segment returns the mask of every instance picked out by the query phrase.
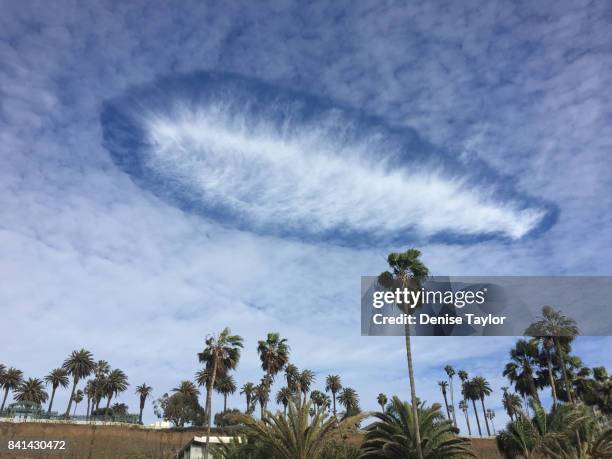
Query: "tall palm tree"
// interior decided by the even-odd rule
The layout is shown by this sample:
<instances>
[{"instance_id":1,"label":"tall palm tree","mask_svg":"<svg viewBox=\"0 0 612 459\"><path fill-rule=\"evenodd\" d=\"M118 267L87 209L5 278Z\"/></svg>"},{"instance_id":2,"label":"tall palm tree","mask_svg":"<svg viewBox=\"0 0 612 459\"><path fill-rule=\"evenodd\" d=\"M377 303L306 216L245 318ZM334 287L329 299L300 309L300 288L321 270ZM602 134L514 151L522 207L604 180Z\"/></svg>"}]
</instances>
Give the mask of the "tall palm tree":
<instances>
[{"instance_id":1,"label":"tall palm tree","mask_svg":"<svg viewBox=\"0 0 612 459\"><path fill-rule=\"evenodd\" d=\"M284 413L286 414L287 412L287 408L289 403L292 399L292 392L289 388L285 386L280 389L277 393L276 398L276 403L278 404L282 404L284 409Z\"/></svg>"},{"instance_id":2,"label":"tall palm tree","mask_svg":"<svg viewBox=\"0 0 612 459\"><path fill-rule=\"evenodd\" d=\"M484 398L492 393L492 390L487 380L482 377L478 376L472 379L472 384L474 389L478 396L481 402L483 414L488 435L491 436L484 402Z\"/></svg>"},{"instance_id":3,"label":"tall palm tree","mask_svg":"<svg viewBox=\"0 0 612 459\"><path fill-rule=\"evenodd\" d=\"M534 376L534 368L539 364L539 353L537 340L527 340L519 339L510 353L510 362L506 364L503 372L503 376L507 377L515 387L515 390L524 396L530 396L539 401L539 397Z\"/></svg>"},{"instance_id":4,"label":"tall palm tree","mask_svg":"<svg viewBox=\"0 0 612 459\"><path fill-rule=\"evenodd\" d=\"M448 382L444 381L438 381L438 385L440 386L442 394L444 399L447 415L447 419L451 421L453 420L450 413L447 397L447 394Z\"/></svg>"},{"instance_id":5,"label":"tall palm tree","mask_svg":"<svg viewBox=\"0 0 612 459\"><path fill-rule=\"evenodd\" d=\"M108 414L111 401L113 396L117 397L119 393L126 391L129 385L127 376L121 369L115 369L111 371L106 379L105 394L107 401L105 413L106 417Z\"/></svg>"},{"instance_id":6,"label":"tall palm tree","mask_svg":"<svg viewBox=\"0 0 612 459\"><path fill-rule=\"evenodd\" d=\"M153 388L145 383L144 383L136 387L135 393L139 396L139 424L142 424L142 418L143 412L147 398L151 396Z\"/></svg>"},{"instance_id":7,"label":"tall palm tree","mask_svg":"<svg viewBox=\"0 0 612 459\"><path fill-rule=\"evenodd\" d=\"M69 417L75 391L76 387L80 380L85 378L91 374L94 369L94 362L92 353L84 349L73 351L69 357L63 363L62 367L73 379L73 384L67 408L65 414L65 418Z\"/></svg>"},{"instance_id":8,"label":"tall palm tree","mask_svg":"<svg viewBox=\"0 0 612 459\"><path fill-rule=\"evenodd\" d=\"M83 400L84 396L84 394L82 390L79 389L75 392L74 397L74 401L75 405L73 411L73 416L75 415L78 404Z\"/></svg>"},{"instance_id":9,"label":"tall palm tree","mask_svg":"<svg viewBox=\"0 0 612 459\"><path fill-rule=\"evenodd\" d=\"M298 387L299 383L299 379L300 373L298 368L294 364L288 363L285 368L285 375L287 386L291 391L293 393L300 392Z\"/></svg>"},{"instance_id":10,"label":"tall palm tree","mask_svg":"<svg viewBox=\"0 0 612 459\"><path fill-rule=\"evenodd\" d=\"M307 399L307 395L310 390L311 385L313 384L316 379L315 375L313 371L308 369L304 369L299 375L298 382L300 390L303 395L304 399L304 404Z\"/></svg>"},{"instance_id":11,"label":"tall palm tree","mask_svg":"<svg viewBox=\"0 0 612 459\"><path fill-rule=\"evenodd\" d=\"M318 390L313 390L310 395L310 398L315 407L316 411L318 411L324 408L328 398L324 393Z\"/></svg>"},{"instance_id":12,"label":"tall palm tree","mask_svg":"<svg viewBox=\"0 0 612 459\"><path fill-rule=\"evenodd\" d=\"M479 417L475 402L479 399L479 394L477 389L472 380L464 382L462 391L465 400L469 400L472 401L473 407L475 413L479 435L482 436L482 432L479 420Z\"/></svg>"},{"instance_id":13,"label":"tall palm tree","mask_svg":"<svg viewBox=\"0 0 612 459\"><path fill-rule=\"evenodd\" d=\"M421 251L414 249L409 249L402 253L390 253L387 258L388 265L392 270L381 273L378 277L378 283L383 287L389 289L395 288L420 290L423 282L429 276L429 269L420 261ZM416 439L417 459L423 459L423 454L421 448L421 438L419 428L416 391L414 377L411 348L410 335L410 326L407 322L405 326L405 340L411 396L413 415L412 417ZM403 308L403 312L408 314L414 311L408 308Z\"/></svg>"},{"instance_id":14,"label":"tall palm tree","mask_svg":"<svg viewBox=\"0 0 612 459\"><path fill-rule=\"evenodd\" d=\"M255 386L252 382L248 382L243 385L241 389L240 394L245 395L246 401L246 408L245 413L248 414L251 410L251 406L252 398L255 393Z\"/></svg>"},{"instance_id":15,"label":"tall palm tree","mask_svg":"<svg viewBox=\"0 0 612 459\"><path fill-rule=\"evenodd\" d=\"M267 403L269 401L270 391L270 386L267 382L264 377L260 384L255 387L255 396L260 406L260 418L263 420L265 416Z\"/></svg>"},{"instance_id":16,"label":"tall palm tree","mask_svg":"<svg viewBox=\"0 0 612 459\"><path fill-rule=\"evenodd\" d=\"M349 387L344 387L338 397L338 401L341 405L345 407L346 411L344 416L345 418L349 416L353 415L360 411L359 404L359 397L357 393L353 388Z\"/></svg>"},{"instance_id":17,"label":"tall palm tree","mask_svg":"<svg viewBox=\"0 0 612 459\"><path fill-rule=\"evenodd\" d=\"M298 406L290 400L287 415L281 414L270 414L262 420L257 420L249 416L243 415L238 416L238 421L244 425L248 437L261 444L267 453L265 457L273 457L279 459L323 459L324 455L324 448L334 440L340 439L349 429L353 429L368 414L366 413L347 418L340 422L334 417L328 417L326 410L314 411L312 419L309 415L312 403L308 402Z\"/></svg>"},{"instance_id":18,"label":"tall palm tree","mask_svg":"<svg viewBox=\"0 0 612 459\"><path fill-rule=\"evenodd\" d=\"M333 415L336 416L336 398L337 394L342 388L341 379L339 375L328 375L326 379L326 386L325 388L326 392L331 392L332 396L333 408Z\"/></svg>"},{"instance_id":19,"label":"tall palm tree","mask_svg":"<svg viewBox=\"0 0 612 459\"><path fill-rule=\"evenodd\" d=\"M502 387L503 392L502 401L503 406L511 420L514 421L515 416L519 413L522 407L522 403L521 398L517 393L508 393L508 387Z\"/></svg>"},{"instance_id":20,"label":"tall palm tree","mask_svg":"<svg viewBox=\"0 0 612 459\"><path fill-rule=\"evenodd\" d=\"M274 376L287 365L289 358L289 347L286 339L280 337L280 333L268 333L266 340L259 340L258 343L257 351L260 357L262 369L263 369L270 382L273 381ZM266 407L264 404L264 411Z\"/></svg>"},{"instance_id":21,"label":"tall palm tree","mask_svg":"<svg viewBox=\"0 0 612 459\"><path fill-rule=\"evenodd\" d=\"M461 381L462 393L465 410L466 423L468 428L468 432L471 436L471 430L469 422L469 405L465 396L466 391L465 390L465 386L469 379L468 373L464 370L458 370L457 374Z\"/></svg>"},{"instance_id":22,"label":"tall palm tree","mask_svg":"<svg viewBox=\"0 0 612 459\"><path fill-rule=\"evenodd\" d=\"M379 393L378 397L377 398L377 402L381 407L381 412L383 412L384 414L386 403L387 405L388 400L387 396L383 393Z\"/></svg>"},{"instance_id":23,"label":"tall palm tree","mask_svg":"<svg viewBox=\"0 0 612 459\"><path fill-rule=\"evenodd\" d=\"M526 335L538 337L544 336L552 339L556 354L560 362L561 371L570 404L573 402L571 387L568 377L564 359L564 350L562 344L563 340L573 340L579 333L579 329L575 320L564 315L559 311L550 306L544 306L542 310L542 316L535 322L529 326L525 332Z\"/></svg>"},{"instance_id":24,"label":"tall palm tree","mask_svg":"<svg viewBox=\"0 0 612 459\"><path fill-rule=\"evenodd\" d=\"M444 369L448 377L450 387L451 401L452 410L451 411L453 419L453 423L455 427L457 427L457 423L456 419L454 399L453 376L455 375L455 371L453 367L450 365L446 365Z\"/></svg>"},{"instance_id":25,"label":"tall palm tree","mask_svg":"<svg viewBox=\"0 0 612 459\"><path fill-rule=\"evenodd\" d=\"M417 446L413 418L413 410L407 402L402 402L398 397L394 396L391 401L388 409L383 413L374 413L377 420L366 428L366 433L362 446L362 454L360 458L366 459L391 458L413 458ZM443 418L439 404L434 404L428 409L421 404L418 409L419 413L420 430L423 434L424 441L421 449L424 459L453 458L475 457L471 450L469 441L456 435L451 421Z\"/></svg>"},{"instance_id":26,"label":"tall palm tree","mask_svg":"<svg viewBox=\"0 0 612 459\"><path fill-rule=\"evenodd\" d=\"M224 403L223 412L225 413L227 410L227 396L233 394L237 389L236 384L234 378L230 375L224 375L221 377L219 377L215 383L215 390L224 397Z\"/></svg>"},{"instance_id":27,"label":"tall palm tree","mask_svg":"<svg viewBox=\"0 0 612 459\"><path fill-rule=\"evenodd\" d=\"M471 429L469 421L468 412L468 405L465 399L461 400L460 399L458 406L459 408L464 414L468 430L468 435L472 436L471 435Z\"/></svg>"},{"instance_id":28,"label":"tall palm tree","mask_svg":"<svg viewBox=\"0 0 612 459\"><path fill-rule=\"evenodd\" d=\"M20 402L29 402L41 405L47 401L48 395L44 388L44 383L41 379L35 378L29 378L25 381L20 383L14 390L16 400Z\"/></svg>"},{"instance_id":29,"label":"tall palm tree","mask_svg":"<svg viewBox=\"0 0 612 459\"><path fill-rule=\"evenodd\" d=\"M62 368L56 368L51 371L44 379L47 384L51 384L52 388L51 396L47 412L50 413L52 408L53 403L55 394L58 387L66 388L69 383L69 379L66 370Z\"/></svg>"},{"instance_id":30,"label":"tall palm tree","mask_svg":"<svg viewBox=\"0 0 612 459\"><path fill-rule=\"evenodd\" d=\"M495 435L496 435L496 431L494 423L495 413L492 409L487 409L485 414L486 418L490 420L493 428L494 434Z\"/></svg>"},{"instance_id":31,"label":"tall palm tree","mask_svg":"<svg viewBox=\"0 0 612 459\"><path fill-rule=\"evenodd\" d=\"M4 389L4 395L2 403L0 407L0 411L4 411L5 404L9 391L13 391L18 388L22 381L23 377L22 371L12 367L0 374L0 387Z\"/></svg>"},{"instance_id":32,"label":"tall palm tree","mask_svg":"<svg viewBox=\"0 0 612 459\"><path fill-rule=\"evenodd\" d=\"M86 383L85 390L84 388L84 393L86 396L87 401L86 414L86 418L90 418L90 412L91 406L92 396L95 390L94 387L94 381L90 379Z\"/></svg>"},{"instance_id":33,"label":"tall palm tree","mask_svg":"<svg viewBox=\"0 0 612 459\"><path fill-rule=\"evenodd\" d=\"M205 455L208 454L208 446L210 435L212 417L211 413L212 409L212 394L218 370L221 370L224 374L235 368L239 362L243 341L242 337L238 335L232 335L230 329L226 326L218 336L212 335L207 337L205 343L205 348L198 356L200 363L204 363L210 371L210 376L207 380L206 389L206 397L205 416L207 425L206 432L206 440Z\"/></svg>"}]
</instances>

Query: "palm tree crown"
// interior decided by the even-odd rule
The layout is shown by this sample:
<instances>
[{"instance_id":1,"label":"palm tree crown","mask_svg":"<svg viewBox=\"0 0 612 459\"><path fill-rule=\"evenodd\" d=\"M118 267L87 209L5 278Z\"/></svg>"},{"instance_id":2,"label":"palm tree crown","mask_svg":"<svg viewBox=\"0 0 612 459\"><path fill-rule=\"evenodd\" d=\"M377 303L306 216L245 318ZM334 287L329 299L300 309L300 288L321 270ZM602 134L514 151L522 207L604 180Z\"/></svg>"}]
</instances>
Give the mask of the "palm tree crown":
<instances>
[{"instance_id":1,"label":"palm tree crown","mask_svg":"<svg viewBox=\"0 0 612 459\"><path fill-rule=\"evenodd\" d=\"M44 388L44 383L41 379L35 378L29 378L20 384L15 390L15 400L22 402L29 402L41 405L47 401L48 395Z\"/></svg>"},{"instance_id":2,"label":"palm tree crown","mask_svg":"<svg viewBox=\"0 0 612 459\"><path fill-rule=\"evenodd\" d=\"M333 411L334 417L336 414L336 395L342 388L341 379L339 375L328 375L326 379L326 383L325 392L332 392L332 401Z\"/></svg>"},{"instance_id":3,"label":"palm tree crown","mask_svg":"<svg viewBox=\"0 0 612 459\"><path fill-rule=\"evenodd\" d=\"M375 413L374 415L378 420L366 428L366 433L362 447L363 454L359 457L364 459L385 457L392 458L413 458L416 450L416 439L412 407L407 402L403 402L394 395L385 413ZM424 459L475 457L469 446L469 441L459 437L454 432L452 422L445 420L440 410L440 405L434 404L429 409L422 405L418 406L420 429L424 439L421 449Z\"/></svg>"},{"instance_id":4,"label":"palm tree crown","mask_svg":"<svg viewBox=\"0 0 612 459\"><path fill-rule=\"evenodd\" d=\"M4 411L5 404L9 391L14 391L20 385L22 381L23 375L22 371L17 369L13 367L11 367L4 371L5 372L0 372L0 386L4 391L4 395L2 403L0 406L0 411Z\"/></svg>"}]
</instances>

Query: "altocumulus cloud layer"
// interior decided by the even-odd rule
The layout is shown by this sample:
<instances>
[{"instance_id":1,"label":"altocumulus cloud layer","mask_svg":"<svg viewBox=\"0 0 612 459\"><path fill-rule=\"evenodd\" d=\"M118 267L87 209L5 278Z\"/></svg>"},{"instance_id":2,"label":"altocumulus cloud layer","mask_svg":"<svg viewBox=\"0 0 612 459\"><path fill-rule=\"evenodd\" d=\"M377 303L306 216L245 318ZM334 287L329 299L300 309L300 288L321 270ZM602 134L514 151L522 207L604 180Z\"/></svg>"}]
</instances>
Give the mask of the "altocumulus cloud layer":
<instances>
[{"instance_id":1,"label":"altocumulus cloud layer","mask_svg":"<svg viewBox=\"0 0 612 459\"><path fill-rule=\"evenodd\" d=\"M389 126L383 121L322 98L284 89L235 75L212 73L196 73L190 75L161 79L150 85L129 90L123 96L105 103L102 114L105 144L115 162L139 185L185 210L213 217L223 223L258 233L347 242L382 242L408 238L429 239L433 237L476 238L495 236L517 239L550 224L554 215L553 207L517 191L508 177L502 177L481 161L469 156L457 157L435 148L410 128Z\"/></svg>"}]
</instances>

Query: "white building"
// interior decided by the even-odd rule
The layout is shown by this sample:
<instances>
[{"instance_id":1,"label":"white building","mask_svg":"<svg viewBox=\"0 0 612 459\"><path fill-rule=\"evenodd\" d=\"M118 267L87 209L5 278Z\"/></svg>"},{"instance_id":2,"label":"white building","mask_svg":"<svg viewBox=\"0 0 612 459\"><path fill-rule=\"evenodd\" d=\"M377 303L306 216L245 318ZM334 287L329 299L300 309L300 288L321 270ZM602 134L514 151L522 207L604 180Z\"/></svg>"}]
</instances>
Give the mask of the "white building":
<instances>
[{"instance_id":1,"label":"white building","mask_svg":"<svg viewBox=\"0 0 612 459\"><path fill-rule=\"evenodd\" d=\"M192 440L185 445L180 451L177 456L178 459L212 459L213 455L209 450L208 457L205 458L204 454L204 450L206 443L206 436L195 436ZM234 438L237 442L241 443L241 438L228 436L210 436L209 441L210 444L230 443Z\"/></svg>"}]
</instances>

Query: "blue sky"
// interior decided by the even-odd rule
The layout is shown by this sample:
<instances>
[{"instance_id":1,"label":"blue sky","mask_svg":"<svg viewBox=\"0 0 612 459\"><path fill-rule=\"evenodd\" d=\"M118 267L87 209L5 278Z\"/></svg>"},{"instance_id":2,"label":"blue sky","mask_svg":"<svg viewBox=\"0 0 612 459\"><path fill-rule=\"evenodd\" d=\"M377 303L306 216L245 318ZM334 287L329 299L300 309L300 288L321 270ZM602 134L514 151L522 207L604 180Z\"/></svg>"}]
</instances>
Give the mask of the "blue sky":
<instances>
[{"instance_id":1,"label":"blue sky","mask_svg":"<svg viewBox=\"0 0 612 459\"><path fill-rule=\"evenodd\" d=\"M364 408L374 408L377 392L408 394L402 338L359 336L359 277L381 272L388 251L418 245L433 273L440 275L610 275L612 182L611 165L612 6L607 2L414 2L406 4L359 2L275 3L264 7L253 2L181 2L180 6L156 2L64 2L51 9L46 2L3 2L0 23L0 271L3 280L0 297L3 343L0 362L21 367L28 376L41 376L81 345L126 371L133 386L148 381L158 396L194 374L205 335L227 325L246 338L246 351L236 377L239 384L261 377L254 347L267 331L277 330L289 339L295 364L317 371L319 382L332 370L359 391ZM439 401L437 382L446 363L486 376L495 388L505 385L500 372L513 338L422 338L414 341L418 391L422 398ZM582 339L575 347L589 365L610 364L609 338ZM490 402L502 420L498 393ZM132 390L120 398L135 406ZM121 134L121 119L131 128Z\"/></svg>"}]
</instances>

